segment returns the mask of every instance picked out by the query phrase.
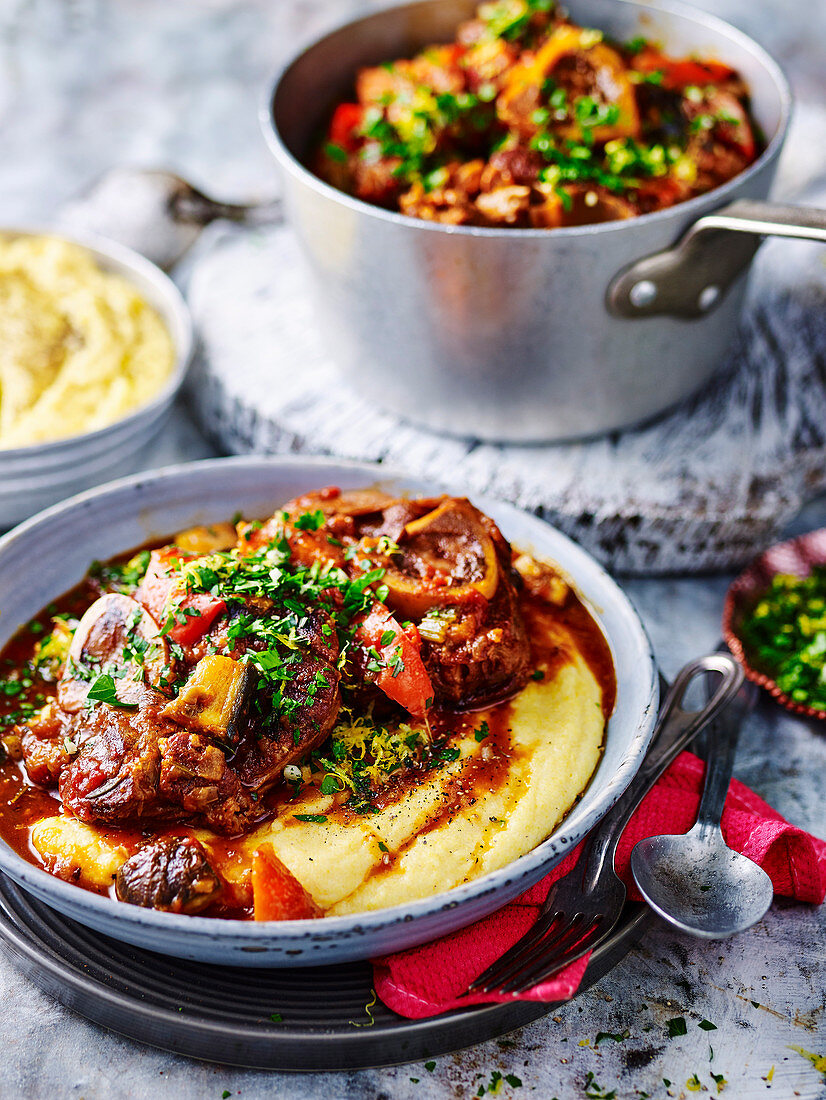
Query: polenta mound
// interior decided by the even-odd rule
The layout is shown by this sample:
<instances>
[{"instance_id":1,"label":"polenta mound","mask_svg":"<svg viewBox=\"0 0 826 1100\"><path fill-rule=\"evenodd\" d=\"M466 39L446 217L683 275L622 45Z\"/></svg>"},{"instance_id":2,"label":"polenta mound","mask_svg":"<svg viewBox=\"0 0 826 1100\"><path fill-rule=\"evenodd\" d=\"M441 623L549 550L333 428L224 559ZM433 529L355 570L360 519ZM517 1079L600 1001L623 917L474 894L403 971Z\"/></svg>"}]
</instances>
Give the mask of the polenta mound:
<instances>
[{"instance_id":1,"label":"polenta mound","mask_svg":"<svg viewBox=\"0 0 826 1100\"><path fill-rule=\"evenodd\" d=\"M89 250L59 238L21 235L0 239L0 449L17 448L89 432L110 425L151 400L169 379L175 362L175 349L164 322L127 279L99 268Z\"/></svg>"}]
</instances>

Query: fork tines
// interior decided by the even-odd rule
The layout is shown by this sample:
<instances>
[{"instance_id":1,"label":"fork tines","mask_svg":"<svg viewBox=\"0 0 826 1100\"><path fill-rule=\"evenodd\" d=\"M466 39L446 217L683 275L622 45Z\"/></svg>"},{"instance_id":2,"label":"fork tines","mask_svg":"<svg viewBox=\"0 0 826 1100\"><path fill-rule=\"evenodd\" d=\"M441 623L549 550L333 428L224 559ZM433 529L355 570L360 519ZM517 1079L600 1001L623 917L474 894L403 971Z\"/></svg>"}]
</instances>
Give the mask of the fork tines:
<instances>
[{"instance_id":1,"label":"fork tines","mask_svg":"<svg viewBox=\"0 0 826 1100\"><path fill-rule=\"evenodd\" d=\"M531 930L507 952L479 976L468 988L467 993L520 993L547 979L559 970L578 960L592 946L603 917L578 913L569 919L566 914L557 911L540 916Z\"/></svg>"}]
</instances>

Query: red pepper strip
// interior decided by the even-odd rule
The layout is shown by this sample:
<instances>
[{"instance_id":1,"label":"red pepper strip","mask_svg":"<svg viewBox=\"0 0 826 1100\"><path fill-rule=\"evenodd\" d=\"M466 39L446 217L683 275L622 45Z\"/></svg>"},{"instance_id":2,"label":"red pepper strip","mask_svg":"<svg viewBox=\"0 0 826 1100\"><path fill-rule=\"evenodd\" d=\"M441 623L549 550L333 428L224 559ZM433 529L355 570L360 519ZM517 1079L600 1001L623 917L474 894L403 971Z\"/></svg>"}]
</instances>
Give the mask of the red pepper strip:
<instances>
[{"instance_id":1,"label":"red pepper strip","mask_svg":"<svg viewBox=\"0 0 826 1100\"><path fill-rule=\"evenodd\" d=\"M152 551L148 569L135 596L136 600L143 605L162 628L171 612L177 618L168 633L169 639L181 645L191 645L205 635L214 621L226 608L225 600L207 593L183 592L179 602L175 593L181 591L181 580L178 574L178 563L189 561L200 556L172 547ZM179 615L185 616L185 622L176 621Z\"/></svg>"},{"instance_id":2,"label":"red pepper strip","mask_svg":"<svg viewBox=\"0 0 826 1100\"><path fill-rule=\"evenodd\" d=\"M717 84L731 77L735 71L728 66L714 61L701 62L690 59L672 59L651 47L647 47L632 59L631 65L634 70L647 73L661 71L663 75L662 87L672 90L679 90L691 85Z\"/></svg>"},{"instance_id":3,"label":"red pepper strip","mask_svg":"<svg viewBox=\"0 0 826 1100\"><path fill-rule=\"evenodd\" d=\"M415 717L423 717L433 700L433 686L421 656L421 641L415 624L403 629L384 604L375 602L367 615L358 625L355 637L365 648L375 649L379 656L381 668L374 682L391 699Z\"/></svg>"},{"instance_id":4,"label":"red pepper strip","mask_svg":"<svg viewBox=\"0 0 826 1100\"><path fill-rule=\"evenodd\" d=\"M361 105L354 103L342 103L337 106L332 117L329 130L329 140L334 144L339 146L348 152L353 152L357 147L358 143L356 131L360 126L363 118L363 109Z\"/></svg>"}]
</instances>

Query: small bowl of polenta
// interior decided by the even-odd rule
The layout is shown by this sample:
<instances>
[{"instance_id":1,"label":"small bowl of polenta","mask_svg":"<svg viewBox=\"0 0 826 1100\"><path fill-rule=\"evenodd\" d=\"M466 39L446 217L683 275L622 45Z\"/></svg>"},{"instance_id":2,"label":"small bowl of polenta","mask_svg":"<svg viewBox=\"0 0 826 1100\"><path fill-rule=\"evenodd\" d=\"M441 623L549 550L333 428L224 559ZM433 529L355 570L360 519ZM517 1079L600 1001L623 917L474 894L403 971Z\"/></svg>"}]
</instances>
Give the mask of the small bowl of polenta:
<instances>
[{"instance_id":1,"label":"small bowl of polenta","mask_svg":"<svg viewBox=\"0 0 826 1100\"><path fill-rule=\"evenodd\" d=\"M187 371L192 351L192 326L187 306L173 282L152 263L126 247L92 235L81 239L47 231L12 229L0 232L0 528L7 528L41 509L114 476L133 472L161 429Z\"/></svg>"}]
</instances>

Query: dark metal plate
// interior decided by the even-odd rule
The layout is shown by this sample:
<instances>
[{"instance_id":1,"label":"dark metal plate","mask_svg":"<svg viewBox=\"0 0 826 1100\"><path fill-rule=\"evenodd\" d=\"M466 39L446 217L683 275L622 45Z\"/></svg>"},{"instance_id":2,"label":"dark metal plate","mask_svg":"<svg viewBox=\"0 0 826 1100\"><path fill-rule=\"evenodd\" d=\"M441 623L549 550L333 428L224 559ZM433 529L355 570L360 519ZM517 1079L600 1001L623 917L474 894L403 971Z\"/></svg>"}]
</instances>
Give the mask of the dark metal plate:
<instances>
[{"instance_id":1,"label":"dark metal plate","mask_svg":"<svg viewBox=\"0 0 826 1100\"><path fill-rule=\"evenodd\" d=\"M10 880L0 876L0 947L39 987L79 1014L116 1032L160 1048L204 1060L246 1067L290 1071L338 1070L398 1064L438 1056L506 1034L554 1010L559 1003L517 1002L505 1005L475 1006L417 1022L400 1017L379 1003L372 1008L373 1025L364 1007L373 999L371 967L367 962L291 970L231 968L178 960L126 945L80 925L26 894ZM640 937L652 916L646 906L629 904L617 929L593 954L581 988L586 989L613 967ZM281 1023L270 1019L280 1013Z\"/></svg>"}]
</instances>

